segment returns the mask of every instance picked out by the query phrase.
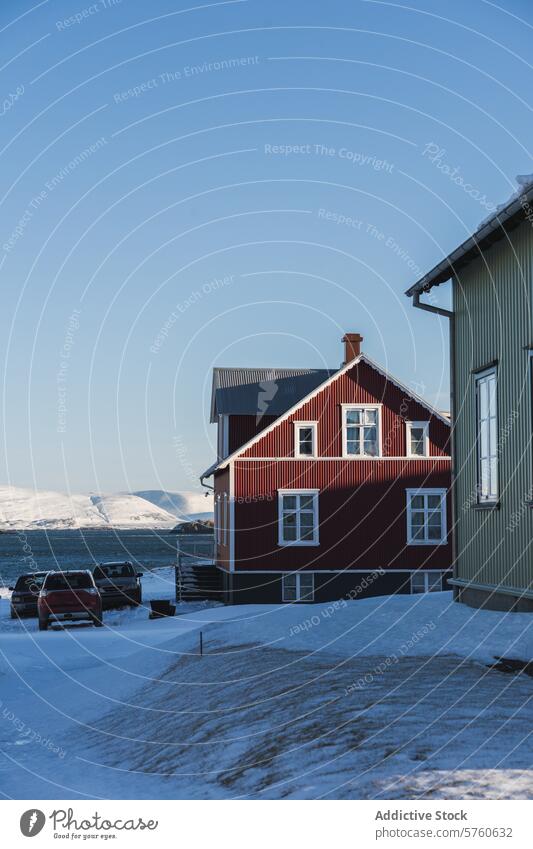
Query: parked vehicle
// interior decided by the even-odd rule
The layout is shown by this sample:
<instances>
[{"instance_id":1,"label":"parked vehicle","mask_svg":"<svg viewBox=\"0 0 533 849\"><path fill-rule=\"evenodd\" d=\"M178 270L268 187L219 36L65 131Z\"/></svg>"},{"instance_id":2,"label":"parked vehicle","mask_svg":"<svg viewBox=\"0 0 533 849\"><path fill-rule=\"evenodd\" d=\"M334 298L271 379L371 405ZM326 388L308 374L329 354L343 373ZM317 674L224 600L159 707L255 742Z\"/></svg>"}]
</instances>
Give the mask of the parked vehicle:
<instances>
[{"instance_id":1,"label":"parked vehicle","mask_svg":"<svg viewBox=\"0 0 533 849\"><path fill-rule=\"evenodd\" d=\"M138 606L142 603L141 572L136 572L132 562L127 561L123 562L112 562L102 563L96 566L93 572L93 577L102 597L103 609L127 605L132 606Z\"/></svg>"},{"instance_id":2,"label":"parked vehicle","mask_svg":"<svg viewBox=\"0 0 533 849\"><path fill-rule=\"evenodd\" d=\"M45 578L48 573L45 571L23 574L18 577L14 587L8 587L12 592L10 611L12 620L24 616L32 616L36 617L38 614L38 596L43 584Z\"/></svg>"},{"instance_id":3,"label":"parked vehicle","mask_svg":"<svg viewBox=\"0 0 533 849\"><path fill-rule=\"evenodd\" d=\"M38 599L39 630L47 630L49 624L54 622L87 621L91 622L96 626L102 626L102 601L100 593L95 584L92 573L88 570L71 570L73 571L50 572L46 575Z\"/></svg>"}]
</instances>

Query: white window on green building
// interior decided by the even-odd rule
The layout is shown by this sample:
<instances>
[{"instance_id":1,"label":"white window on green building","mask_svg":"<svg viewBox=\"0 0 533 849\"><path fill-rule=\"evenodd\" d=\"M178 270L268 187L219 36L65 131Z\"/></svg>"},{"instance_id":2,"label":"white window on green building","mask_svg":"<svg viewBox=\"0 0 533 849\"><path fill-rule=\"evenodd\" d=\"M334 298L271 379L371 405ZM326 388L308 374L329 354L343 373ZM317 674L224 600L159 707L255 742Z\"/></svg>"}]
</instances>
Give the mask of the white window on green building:
<instances>
[{"instance_id":1,"label":"white window on green building","mask_svg":"<svg viewBox=\"0 0 533 849\"><path fill-rule=\"evenodd\" d=\"M498 497L498 452L496 370L492 369L477 374L475 379L476 385L476 418L477 486L478 502L483 503L497 502Z\"/></svg>"}]
</instances>

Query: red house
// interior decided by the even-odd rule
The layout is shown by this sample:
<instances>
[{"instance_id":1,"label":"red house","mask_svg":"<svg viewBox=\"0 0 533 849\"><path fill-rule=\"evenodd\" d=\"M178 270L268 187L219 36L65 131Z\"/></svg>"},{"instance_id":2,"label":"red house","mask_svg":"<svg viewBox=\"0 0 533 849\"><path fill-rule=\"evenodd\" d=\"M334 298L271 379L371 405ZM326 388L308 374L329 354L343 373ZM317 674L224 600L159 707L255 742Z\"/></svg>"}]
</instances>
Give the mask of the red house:
<instances>
[{"instance_id":1,"label":"red house","mask_svg":"<svg viewBox=\"0 0 533 849\"><path fill-rule=\"evenodd\" d=\"M443 589L452 566L449 492L451 469L449 452L450 424L448 419L360 352L360 334L346 334L344 363L338 370L214 369L211 420L218 425L218 461L201 476L214 479L216 565L223 575L224 597L230 603L318 601L394 593L420 592Z\"/></svg>"}]
</instances>

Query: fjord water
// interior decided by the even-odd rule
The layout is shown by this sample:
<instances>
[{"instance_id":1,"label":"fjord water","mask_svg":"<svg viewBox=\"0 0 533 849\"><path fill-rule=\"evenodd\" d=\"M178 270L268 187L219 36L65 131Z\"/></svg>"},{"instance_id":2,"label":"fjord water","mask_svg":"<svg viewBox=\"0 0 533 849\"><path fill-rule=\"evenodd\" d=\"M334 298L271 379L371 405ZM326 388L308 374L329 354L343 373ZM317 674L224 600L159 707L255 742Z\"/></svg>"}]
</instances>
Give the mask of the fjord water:
<instances>
[{"instance_id":1,"label":"fjord water","mask_svg":"<svg viewBox=\"0 0 533 849\"><path fill-rule=\"evenodd\" d=\"M176 558L176 535L166 530L139 530L37 530L0 533L0 588L10 586L20 574L38 570L75 568L93 568L97 562L117 560L130 560L134 565L143 569L174 565Z\"/></svg>"}]
</instances>

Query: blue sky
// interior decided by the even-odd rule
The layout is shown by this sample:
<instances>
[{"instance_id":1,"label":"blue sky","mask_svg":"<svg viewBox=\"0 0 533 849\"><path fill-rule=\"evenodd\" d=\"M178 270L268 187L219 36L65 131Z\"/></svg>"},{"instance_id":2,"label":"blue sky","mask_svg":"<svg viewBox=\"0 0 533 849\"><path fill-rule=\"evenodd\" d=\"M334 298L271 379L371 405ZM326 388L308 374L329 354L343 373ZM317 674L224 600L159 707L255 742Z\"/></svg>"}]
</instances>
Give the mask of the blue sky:
<instances>
[{"instance_id":1,"label":"blue sky","mask_svg":"<svg viewBox=\"0 0 533 849\"><path fill-rule=\"evenodd\" d=\"M207 419L213 365L337 366L342 355L340 338L345 331L360 331L368 354L440 407L448 406L447 328L444 320L413 310L403 291L469 234L490 209L515 189L514 175L533 172L530 153L533 71L529 62L533 15L530 3L510 0L503 7L487 2L385 2L346 0L321 3L248 0L213 4L112 0L28 3L4 0L0 10L3 50L0 153L2 161L0 256L3 302L0 314L4 441L0 479L15 485L66 490L194 489L197 475L212 462L214 432ZM441 287L437 303L448 307L449 287Z\"/></svg>"}]
</instances>

